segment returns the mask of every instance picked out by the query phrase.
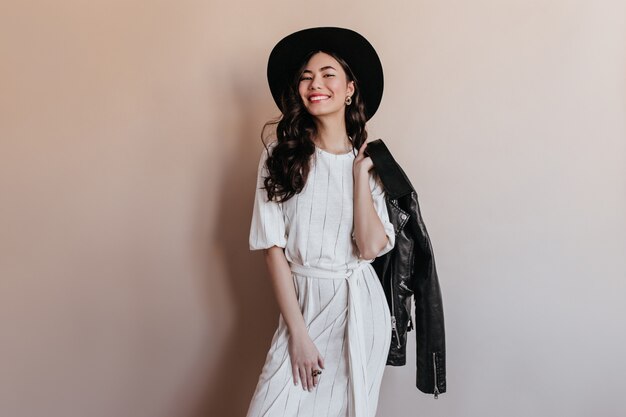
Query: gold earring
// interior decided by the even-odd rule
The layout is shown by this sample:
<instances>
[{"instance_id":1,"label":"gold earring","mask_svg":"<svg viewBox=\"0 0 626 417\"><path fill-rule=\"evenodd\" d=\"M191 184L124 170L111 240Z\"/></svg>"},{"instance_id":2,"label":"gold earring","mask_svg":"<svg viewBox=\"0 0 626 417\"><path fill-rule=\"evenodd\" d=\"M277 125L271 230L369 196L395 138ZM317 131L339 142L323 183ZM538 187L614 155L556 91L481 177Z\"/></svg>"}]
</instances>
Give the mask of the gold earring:
<instances>
[{"instance_id":1,"label":"gold earring","mask_svg":"<svg viewBox=\"0 0 626 417\"><path fill-rule=\"evenodd\" d=\"M350 96L347 96L346 100L345 101L346 105L350 105L352 102L352 100Z\"/></svg>"}]
</instances>

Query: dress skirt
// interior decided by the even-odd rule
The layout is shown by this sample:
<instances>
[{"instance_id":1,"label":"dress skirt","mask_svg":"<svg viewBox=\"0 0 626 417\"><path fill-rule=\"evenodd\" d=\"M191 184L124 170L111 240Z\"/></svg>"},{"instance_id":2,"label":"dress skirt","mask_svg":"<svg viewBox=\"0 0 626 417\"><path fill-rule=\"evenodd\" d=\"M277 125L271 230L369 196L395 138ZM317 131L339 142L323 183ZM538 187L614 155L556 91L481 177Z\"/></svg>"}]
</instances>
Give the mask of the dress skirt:
<instances>
[{"instance_id":1,"label":"dress skirt","mask_svg":"<svg viewBox=\"0 0 626 417\"><path fill-rule=\"evenodd\" d=\"M333 272L309 266L290 264L299 304L310 336L324 360L325 367L317 378L317 385L310 391L305 391L300 382L294 386L288 347L289 332L283 319L279 314L278 326L274 334L247 413L247 417L375 417L381 383L391 342L391 330L390 313L383 289L374 269L369 262L362 262L356 268Z\"/></svg>"}]
</instances>

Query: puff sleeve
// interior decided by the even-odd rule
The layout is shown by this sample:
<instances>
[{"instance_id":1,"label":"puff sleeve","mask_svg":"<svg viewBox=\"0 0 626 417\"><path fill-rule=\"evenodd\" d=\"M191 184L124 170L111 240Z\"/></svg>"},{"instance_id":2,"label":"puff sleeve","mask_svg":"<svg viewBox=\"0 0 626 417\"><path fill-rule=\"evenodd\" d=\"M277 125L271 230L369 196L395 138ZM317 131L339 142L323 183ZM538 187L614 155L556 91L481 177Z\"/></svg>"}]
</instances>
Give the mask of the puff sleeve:
<instances>
[{"instance_id":1,"label":"puff sleeve","mask_svg":"<svg viewBox=\"0 0 626 417\"><path fill-rule=\"evenodd\" d=\"M372 197L375 209L378 214L387 235L388 241L385 247L378 253L377 257L383 255L393 249L395 242L395 230L393 225L390 220L386 202L386 196L383 185L379 177L375 172L370 175L370 188L372 191Z\"/></svg>"},{"instance_id":2,"label":"puff sleeve","mask_svg":"<svg viewBox=\"0 0 626 417\"><path fill-rule=\"evenodd\" d=\"M264 148L261 155L258 166L253 210L249 236L249 250L255 250L266 249L274 246L278 246L284 248L286 245L286 227L282 208L282 204L275 201L268 201L266 190L262 188L264 179L268 174L265 162L268 156L268 151ZM273 144L268 147L271 151Z\"/></svg>"}]
</instances>

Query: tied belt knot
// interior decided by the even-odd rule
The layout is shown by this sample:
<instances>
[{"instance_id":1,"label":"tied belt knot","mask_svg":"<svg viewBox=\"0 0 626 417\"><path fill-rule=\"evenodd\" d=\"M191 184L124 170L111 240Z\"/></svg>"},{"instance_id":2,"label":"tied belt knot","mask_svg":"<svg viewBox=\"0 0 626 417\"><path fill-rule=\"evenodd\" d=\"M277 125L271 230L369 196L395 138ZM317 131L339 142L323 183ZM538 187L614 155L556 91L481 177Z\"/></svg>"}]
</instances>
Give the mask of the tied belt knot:
<instances>
[{"instance_id":1,"label":"tied belt knot","mask_svg":"<svg viewBox=\"0 0 626 417\"><path fill-rule=\"evenodd\" d=\"M348 295L348 310L346 335L347 339L350 375L349 381L351 386L349 417L370 417L368 393L368 387L370 383L367 371L367 365L365 344L363 332L363 316L359 291L356 287L360 286L363 279L364 269L369 268L371 273L376 273L369 262L361 262L355 268L336 271L331 271L314 267L290 263L290 268L293 273L311 278L332 279L342 279L347 281Z\"/></svg>"}]
</instances>

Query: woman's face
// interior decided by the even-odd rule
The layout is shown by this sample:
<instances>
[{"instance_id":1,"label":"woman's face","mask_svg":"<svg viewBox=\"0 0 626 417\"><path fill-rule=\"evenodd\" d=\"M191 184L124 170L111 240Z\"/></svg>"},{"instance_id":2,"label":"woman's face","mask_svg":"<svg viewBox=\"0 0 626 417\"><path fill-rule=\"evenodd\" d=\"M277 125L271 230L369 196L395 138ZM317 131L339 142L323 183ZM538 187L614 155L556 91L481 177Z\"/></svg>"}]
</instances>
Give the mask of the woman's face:
<instances>
[{"instance_id":1,"label":"woman's face","mask_svg":"<svg viewBox=\"0 0 626 417\"><path fill-rule=\"evenodd\" d=\"M311 57L307 63L305 69L300 76L299 85L299 93L304 105L310 114L317 117L336 113L345 114L345 101L347 96L351 96L354 92L354 81L348 82L346 73L341 66L338 61L331 56L323 52L318 52Z\"/></svg>"}]
</instances>

